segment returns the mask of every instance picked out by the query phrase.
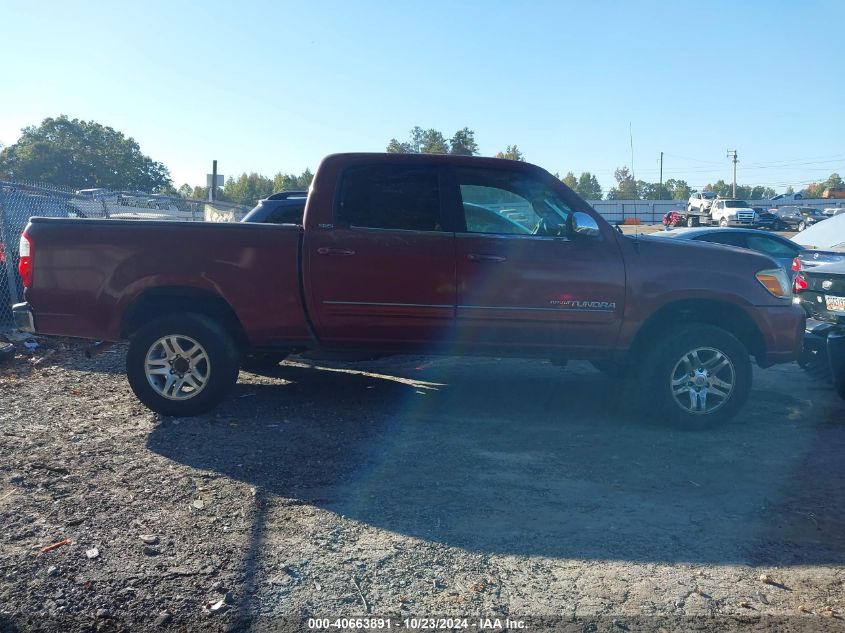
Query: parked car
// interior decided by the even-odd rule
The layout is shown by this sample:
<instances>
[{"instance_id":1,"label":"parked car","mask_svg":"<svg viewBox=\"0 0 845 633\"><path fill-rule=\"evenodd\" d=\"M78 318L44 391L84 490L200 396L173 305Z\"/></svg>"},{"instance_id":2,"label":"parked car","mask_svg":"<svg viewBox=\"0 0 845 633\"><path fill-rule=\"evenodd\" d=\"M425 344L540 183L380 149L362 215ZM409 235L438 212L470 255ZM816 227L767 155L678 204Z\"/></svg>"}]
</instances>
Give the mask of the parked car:
<instances>
[{"instance_id":1,"label":"parked car","mask_svg":"<svg viewBox=\"0 0 845 633\"><path fill-rule=\"evenodd\" d=\"M777 215L781 222L788 226L787 230L802 231L808 227L828 218L821 210L811 207L803 207L788 205L773 210Z\"/></svg>"},{"instance_id":2,"label":"parked car","mask_svg":"<svg viewBox=\"0 0 845 633\"><path fill-rule=\"evenodd\" d=\"M803 251L800 256L797 268L804 269L812 268L819 265L842 261L845 261L845 214L841 214L827 220L823 223L819 223L794 236L793 241L803 247Z\"/></svg>"},{"instance_id":3,"label":"parked car","mask_svg":"<svg viewBox=\"0 0 845 633\"><path fill-rule=\"evenodd\" d=\"M800 271L794 281L794 291L809 318L806 325L804 352L799 362L806 369L815 375L830 375L836 389L840 396L845 400L845 262L838 262Z\"/></svg>"},{"instance_id":4,"label":"parked car","mask_svg":"<svg viewBox=\"0 0 845 633\"><path fill-rule=\"evenodd\" d=\"M324 159L316 173L301 226L104 220L32 219L22 236L20 266L27 302L14 306L15 321L24 330L104 341L129 340L126 369L130 386L144 404L162 414L183 416L205 412L221 401L235 384L241 360L246 354L308 352L347 359L403 353L504 355L563 360L575 358L630 367L649 418L672 420L686 429L710 427L735 415L749 394L752 357L761 367L798 360L806 315L793 301L789 277L769 257L747 250L622 234L557 178L530 163L467 156L412 154L335 154ZM489 214L500 214L503 222L489 222ZM519 219L506 215L519 207Z\"/></svg>"},{"instance_id":5,"label":"parked car","mask_svg":"<svg viewBox=\"0 0 845 633\"><path fill-rule=\"evenodd\" d=\"M669 237L681 240L688 240L700 242L706 242L748 249L764 254L774 259L790 278L793 276L793 265L795 258L800 256L803 248L791 240L782 236L755 229L737 228L699 227L701 228L684 228L654 233L657 237Z\"/></svg>"},{"instance_id":6,"label":"parked car","mask_svg":"<svg viewBox=\"0 0 845 633\"><path fill-rule=\"evenodd\" d=\"M779 194L774 196L769 199L772 202L782 203L785 202L789 202L803 199L803 195L800 191L795 193L787 194Z\"/></svg>"},{"instance_id":7,"label":"parked car","mask_svg":"<svg viewBox=\"0 0 845 633\"><path fill-rule=\"evenodd\" d=\"M702 224L706 225L710 224L710 210L717 197L715 193L705 191L694 193L690 196L687 206L687 222L690 227Z\"/></svg>"},{"instance_id":8,"label":"parked car","mask_svg":"<svg viewBox=\"0 0 845 633\"><path fill-rule=\"evenodd\" d=\"M722 227L733 226L743 226L750 227L754 226L757 220L756 213L747 202L741 200L731 199L717 199L713 204L710 211L710 220L712 224L717 224Z\"/></svg>"},{"instance_id":9,"label":"parked car","mask_svg":"<svg viewBox=\"0 0 845 633\"><path fill-rule=\"evenodd\" d=\"M841 199L845 198L845 186L838 186L836 187L830 187L825 189L822 194L822 198L829 199Z\"/></svg>"},{"instance_id":10,"label":"parked car","mask_svg":"<svg viewBox=\"0 0 845 633\"><path fill-rule=\"evenodd\" d=\"M840 214L845 213L845 207L830 207L822 209L822 212L829 218Z\"/></svg>"},{"instance_id":11,"label":"parked car","mask_svg":"<svg viewBox=\"0 0 845 633\"><path fill-rule=\"evenodd\" d=\"M241 222L256 223L285 224L302 224L308 191L287 191L273 194L267 198L259 201L257 205L243 218Z\"/></svg>"},{"instance_id":12,"label":"parked car","mask_svg":"<svg viewBox=\"0 0 845 633\"><path fill-rule=\"evenodd\" d=\"M789 226L779 221L777 214L770 211L763 207L756 206L752 207L756 214L754 228L770 230L783 230Z\"/></svg>"}]
</instances>

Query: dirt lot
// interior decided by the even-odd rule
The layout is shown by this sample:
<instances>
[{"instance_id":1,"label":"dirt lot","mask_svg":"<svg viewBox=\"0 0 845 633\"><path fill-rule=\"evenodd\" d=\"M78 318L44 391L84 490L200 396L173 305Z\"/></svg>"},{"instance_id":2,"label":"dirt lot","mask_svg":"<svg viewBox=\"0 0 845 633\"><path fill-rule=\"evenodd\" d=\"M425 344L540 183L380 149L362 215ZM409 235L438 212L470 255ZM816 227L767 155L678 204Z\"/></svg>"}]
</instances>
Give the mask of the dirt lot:
<instances>
[{"instance_id":1,"label":"dirt lot","mask_svg":"<svg viewBox=\"0 0 845 633\"><path fill-rule=\"evenodd\" d=\"M273 379L243 373L234 395L212 415L190 419L158 418L135 401L122 374L124 347L86 361L78 345L46 340L43 347L0 368L0 631L283 630L307 629L307 618L371 615L405 618L443 615L518 619L552 615L563 630L845 630L845 404L793 365L758 371L750 402L733 425L708 433L682 433L631 417L613 382L581 362L562 369L548 363L516 360L404 357L356 365L286 362Z\"/></svg>"}]
</instances>

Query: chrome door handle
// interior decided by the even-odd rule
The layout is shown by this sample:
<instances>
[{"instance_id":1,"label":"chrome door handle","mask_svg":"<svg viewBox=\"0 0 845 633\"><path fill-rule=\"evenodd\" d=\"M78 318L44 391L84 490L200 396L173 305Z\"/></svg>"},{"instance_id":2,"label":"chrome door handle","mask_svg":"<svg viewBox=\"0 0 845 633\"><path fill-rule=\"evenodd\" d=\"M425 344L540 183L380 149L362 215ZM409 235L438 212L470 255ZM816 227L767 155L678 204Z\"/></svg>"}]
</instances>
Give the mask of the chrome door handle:
<instances>
[{"instance_id":1,"label":"chrome door handle","mask_svg":"<svg viewBox=\"0 0 845 633\"><path fill-rule=\"evenodd\" d=\"M474 262L504 262L507 258L503 256L494 255L480 254L471 253L467 255L467 260Z\"/></svg>"},{"instance_id":2,"label":"chrome door handle","mask_svg":"<svg viewBox=\"0 0 845 633\"><path fill-rule=\"evenodd\" d=\"M356 254L354 250L340 248L320 247L316 250L319 255L328 255L351 256Z\"/></svg>"}]
</instances>

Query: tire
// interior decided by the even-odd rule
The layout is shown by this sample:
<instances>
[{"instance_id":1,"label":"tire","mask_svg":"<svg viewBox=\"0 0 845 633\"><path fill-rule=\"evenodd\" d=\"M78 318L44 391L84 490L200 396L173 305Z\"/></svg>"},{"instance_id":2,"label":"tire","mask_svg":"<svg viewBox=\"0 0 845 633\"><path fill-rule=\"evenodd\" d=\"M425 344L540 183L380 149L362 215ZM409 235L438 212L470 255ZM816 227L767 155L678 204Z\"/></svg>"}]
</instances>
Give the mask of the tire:
<instances>
[{"instance_id":1,"label":"tire","mask_svg":"<svg viewBox=\"0 0 845 633\"><path fill-rule=\"evenodd\" d=\"M671 334L648 353L641 364L640 382L641 406L645 414L655 416L661 421L668 422L683 430L708 430L723 424L735 416L747 399L752 379L751 361L747 349L736 337L721 328L703 324L690 324ZM713 379L722 383L714 386ZM688 376L691 371L695 377Z\"/></svg>"},{"instance_id":2,"label":"tire","mask_svg":"<svg viewBox=\"0 0 845 633\"><path fill-rule=\"evenodd\" d=\"M695 217L691 215L688 215L686 219L686 226L690 228L694 227L696 224Z\"/></svg>"},{"instance_id":3,"label":"tire","mask_svg":"<svg viewBox=\"0 0 845 633\"><path fill-rule=\"evenodd\" d=\"M188 313L161 317L145 325L131 337L127 357L127 377L132 390L141 402L156 413L172 416L193 416L209 411L223 400L236 382L238 374L238 351L231 337L217 322L201 314Z\"/></svg>"},{"instance_id":4,"label":"tire","mask_svg":"<svg viewBox=\"0 0 845 633\"><path fill-rule=\"evenodd\" d=\"M728 222L725 218L721 218L719 221L719 226L723 228L727 227L728 226Z\"/></svg>"},{"instance_id":5,"label":"tire","mask_svg":"<svg viewBox=\"0 0 845 633\"><path fill-rule=\"evenodd\" d=\"M804 221L800 221L797 227L798 232L804 231L806 228L806 224Z\"/></svg>"}]
</instances>

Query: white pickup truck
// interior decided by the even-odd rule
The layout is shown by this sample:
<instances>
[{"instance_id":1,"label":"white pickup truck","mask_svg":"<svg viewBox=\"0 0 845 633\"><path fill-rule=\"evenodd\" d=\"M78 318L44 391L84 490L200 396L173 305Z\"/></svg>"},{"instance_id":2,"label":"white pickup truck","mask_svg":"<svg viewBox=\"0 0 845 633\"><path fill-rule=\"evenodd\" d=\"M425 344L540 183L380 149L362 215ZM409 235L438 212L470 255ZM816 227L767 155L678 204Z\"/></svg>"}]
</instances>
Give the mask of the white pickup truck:
<instances>
[{"instance_id":1,"label":"white pickup truck","mask_svg":"<svg viewBox=\"0 0 845 633\"><path fill-rule=\"evenodd\" d=\"M716 199L710 210L710 215L711 223L724 227L731 226L751 226L755 225L757 218L757 213L753 210L748 203L742 200L728 199Z\"/></svg>"}]
</instances>

